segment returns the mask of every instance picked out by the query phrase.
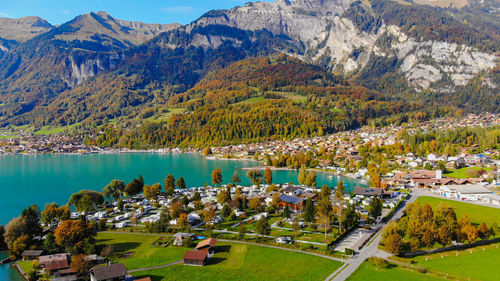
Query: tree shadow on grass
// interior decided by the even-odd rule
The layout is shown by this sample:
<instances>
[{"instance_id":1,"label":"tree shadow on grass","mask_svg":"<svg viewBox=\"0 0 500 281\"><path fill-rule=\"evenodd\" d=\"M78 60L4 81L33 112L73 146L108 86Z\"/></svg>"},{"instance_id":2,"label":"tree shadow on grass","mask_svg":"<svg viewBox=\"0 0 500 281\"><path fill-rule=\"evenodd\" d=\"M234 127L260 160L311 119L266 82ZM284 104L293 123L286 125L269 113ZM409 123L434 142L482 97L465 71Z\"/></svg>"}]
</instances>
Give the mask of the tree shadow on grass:
<instances>
[{"instance_id":1,"label":"tree shadow on grass","mask_svg":"<svg viewBox=\"0 0 500 281\"><path fill-rule=\"evenodd\" d=\"M138 242L124 242L122 243L117 243L111 244L114 248L116 251L123 252L127 252L133 250L137 248L142 244Z\"/></svg>"},{"instance_id":2,"label":"tree shadow on grass","mask_svg":"<svg viewBox=\"0 0 500 281\"><path fill-rule=\"evenodd\" d=\"M160 281L165 277L163 276L147 275L139 275L141 276L136 276L136 279L140 279L149 277L152 281Z\"/></svg>"},{"instance_id":3,"label":"tree shadow on grass","mask_svg":"<svg viewBox=\"0 0 500 281\"><path fill-rule=\"evenodd\" d=\"M213 265L223 262L223 261L227 259L225 258L215 257L211 257L207 260L206 265L206 266Z\"/></svg>"},{"instance_id":4,"label":"tree shadow on grass","mask_svg":"<svg viewBox=\"0 0 500 281\"><path fill-rule=\"evenodd\" d=\"M112 240L110 239L97 239L96 242L96 244L102 243Z\"/></svg>"},{"instance_id":5,"label":"tree shadow on grass","mask_svg":"<svg viewBox=\"0 0 500 281\"><path fill-rule=\"evenodd\" d=\"M216 253L221 252L229 252L231 247L231 245L220 245L222 246L217 246L215 247L215 251Z\"/></svg>"}]
</instances>

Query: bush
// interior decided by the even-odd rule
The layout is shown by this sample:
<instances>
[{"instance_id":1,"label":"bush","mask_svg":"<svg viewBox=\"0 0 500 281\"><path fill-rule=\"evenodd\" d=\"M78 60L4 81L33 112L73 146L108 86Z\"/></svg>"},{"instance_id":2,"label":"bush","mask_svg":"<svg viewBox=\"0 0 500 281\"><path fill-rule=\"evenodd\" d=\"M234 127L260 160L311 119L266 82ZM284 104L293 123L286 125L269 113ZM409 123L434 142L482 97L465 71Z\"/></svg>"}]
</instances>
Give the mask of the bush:
<instances>
[{"instance_id":1,"label":"bush","mask_svg":"<svg viewBox=\"0 0 500 281\"><path fill-rule=\"evenodd\" d=\"M376 257L370 257L369 259L368 257L368 262L372 263L374 265L379 269L386 268L388 268L390 264L384 259Z\"/></svg>"},{"instance_id":2,"label":"bush","mask_svg":"<svg viewBox=\"0 0 500 281\"><path fill-rule=\"evenodd\" d=\"M344 253L347 255L354 255L355 251L349 248L345 248Z\"/></svg>"},{"instance_id":3,"label":"bush","mask_svg":"<svg viewBox=\"0 0 500 281\"><path fill-rule=\"evenodd\" d=\"M101 256L110 258L114 253L114 247L113 245L109 245L105 247L101 250Z\"/></svg>"}]
</instances>

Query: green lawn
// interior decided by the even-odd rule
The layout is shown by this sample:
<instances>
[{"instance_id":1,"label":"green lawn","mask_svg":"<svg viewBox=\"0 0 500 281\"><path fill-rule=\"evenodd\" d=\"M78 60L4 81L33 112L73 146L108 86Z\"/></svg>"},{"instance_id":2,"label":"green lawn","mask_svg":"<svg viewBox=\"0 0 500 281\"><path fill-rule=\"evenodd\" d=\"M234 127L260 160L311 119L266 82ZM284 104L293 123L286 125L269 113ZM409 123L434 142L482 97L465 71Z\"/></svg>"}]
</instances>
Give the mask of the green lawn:
<instances>
[{"instance_id":1,"label":"green lawn","mask_svg":"<svg viewBox=\"0 0 500 281\"><path fill-rule=\"evenodd\" d=\"M478 167L468 167L464 168L458 169L450 173L444 174L446 177L457 178L471 178L469 177L471 176L467 175L467 171L472 170L478 170L484 169L485 171L489 171L493 168L486 167L484 168Z\"/></svg>"},{"instance_id":2,"label":"green lawn","mask_svg":"<svg viewBox=\"0 0 500 281\"><path fill-rule=\"evenodd\" d=\"M305 102L307 101L307 97L305 96L299 95L295 93L291 92L285 92L273 91L269 91L265 93L277 94L285 98L293 100L295 102Z\"/></svg>"},{"instance_id":3,"label":"green lawn","mask_svg":"<svg viewBox=\"0 0 500 281\"><path fill-rule=\"evenodd\" d=\"M437 207L440 202L445 202L453 207L457 216L457 219L460 219L464 214L468 214L470 218L472 223L478 225L485 222L489 228L495 221L500 226L500 209L496 208L483 206L450 200L432 197L423 196L416 199L421 205L430 204L433 208Z\"/></svg>"},{"instance_id":4,"label":"green lawn","mask_svg":"<svg viewBox=\"0 0 500 281\"><path fill-rule=\"evenodd\" d=\"M66 131L71 127L67 126L69 127L61 127L45 126L35 132L35 134L40 135L47 135L59 133Z\"/></svg>"},{"instance_id":5,"label":"green lawn","mask_svg":"<svg viewBox=\"0 0 500 281\"><path fill-rule=\"evenodd\" d=\"M157 247L153 247L152 243L162 236L158 236L129 234L101 233L97 234L97 245L114 245L115 249L115 255L112 259L118 262L124 263L127 269L135 269L165 264L181 260L187 249L182 247L178 247L170 246L165 248ZM133 255L124 259L122 255L127 253L133 253Z\"/></svg>"},{"instance_id":6,"label":"green lawn","mask_svg":"<svg viewBox=\"0 0 500 281\"><path fill-rule=\"evenodd\" d=\"M167 280L280 280L323 280L330 274L340 267L342 263L335 261L310 255L275 249L264 247L232 243L223 243L219 242L216 254L211 257L207 265L200 267L186 266L182 264L155 270L139 272L132 274L136 277L151 277L152 281Z\"/></svg>"},{"instance_id":7,"label":"green lawn","mask_svg":"<svg viewBox=\"0 0 500 281\"><path fill-rule=\"evenodd\" d=\"M19 261L17 262L21 268L26 274L32 271L33 269L32 262L34 261L28 260L26 261Z\"/></svg>"},{"instance_id":8,"label":"green lawn","mask_svg":"<svg viewBox=\"0 0 500 281\"><path fill-rule=\"evenodd\" d=\"M372 264L366 261L346 280L353 281L364 281L369 280L374 281L378 280L385 281L422 281L445 280L440 278L428 275L421 273L399 268L400 267L393 266L386 269L378 269Z\"/></svg>"},{"instance_id":9,"label":"green lawn","mask_svg":"<svg viewBox=\"0 0 500 281\"><path fill-rule=\"evenodd\" d=\"M466 280L470 278L473 279L488 281L500 280L500 267L498 263L500 259L500 248L498 244L494 244L495 245L482 246L462 251L453 251L424 256L419 256L413 259L417 262L416 265L428 269L448 273L451 275L459 276Z\"/></svg>"}]
</instances>

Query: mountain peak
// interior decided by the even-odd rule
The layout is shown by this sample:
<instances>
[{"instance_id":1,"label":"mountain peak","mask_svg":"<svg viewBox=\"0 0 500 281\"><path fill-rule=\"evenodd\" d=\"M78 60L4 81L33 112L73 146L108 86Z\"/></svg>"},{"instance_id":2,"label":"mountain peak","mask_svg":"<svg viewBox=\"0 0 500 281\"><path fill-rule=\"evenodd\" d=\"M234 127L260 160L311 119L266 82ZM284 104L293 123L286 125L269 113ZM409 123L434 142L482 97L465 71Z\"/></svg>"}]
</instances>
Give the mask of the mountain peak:
<instances>
[{"instance_id":1,"label":"mountain peak","mask_svg":"<svg viewBox=\"0 0 500 281\"><path fill-rule=\"evenodd\" d=\"M107 17L111 15L109 14L105 11L99 11L97 12L96 13L96 14L102 17Z\"/></svg>"},{"instance_id":2,"label":"mountain peak","mask_svg":"<svg viewBox=\"0 0 500 281\"><path fill-rule=\"evenodd\" d=\"M38 35L46 32L52 29L53 27L50 23L43 19L39 17L35 16L29 16L16 19L4 18L0 18L0 37L6 39L10 40L14 40L23 42L28 40Z\"/></svg>"},{"instance_id":3,"label":"mountain peak","mask_svg":"<svg viewBox=\"0 0 500 281\"><path fill-rule=\"evenodd\" d=\"M78 16L69 22L62 24L52 36L56 39L68 41L78 40L81 41L96 41L103 45L114 46L120 48L129 47L141 44L162 32L169 31L180 26L179 24L149 24L138 22L134 22L117 19L113 17L105 11L100 11L96 12L91 12Z\"/></svg>"}]
</instances>

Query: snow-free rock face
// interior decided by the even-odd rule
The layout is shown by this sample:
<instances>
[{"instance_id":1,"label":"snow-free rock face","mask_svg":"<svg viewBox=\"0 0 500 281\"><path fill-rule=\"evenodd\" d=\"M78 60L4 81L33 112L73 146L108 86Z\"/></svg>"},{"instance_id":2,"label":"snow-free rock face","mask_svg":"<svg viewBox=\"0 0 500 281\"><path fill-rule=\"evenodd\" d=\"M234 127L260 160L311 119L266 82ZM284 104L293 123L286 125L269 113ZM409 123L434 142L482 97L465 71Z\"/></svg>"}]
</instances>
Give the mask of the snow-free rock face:
<instances>
[{"instance_id":1,"label":"snow-free rock face","mask_svg":"<svg viewBox=\"0 0 500 281\"><path fill-rule=\"evenodd\" d=\"M498 58L494 55L483 52L468 46L451 43L435 41L423 41L415 38L409 37L401 31L399 27L382 23L380 27L370 32L362 31L348 18L343 15L354 1L348 0L277 0L273 2L264 2L248 3L242 7L237 7L227 11L214 11L206 14L187 28L188 32L198 26L223 25L245 30L257 31L266 29L276 35L286 35L304 52L300 53L291 53L286 50L280 51L299 58L307 62L319 64L347 75L361 71L372 56L390 57L397 56L399 63L399 69L409 82L418 89L426 89L442 79L451 79L455 86L464 85L478 72L494 67ZM224 38L216 38L207 35L198 37L192 44L206 48L218 46ZM395 38L389 47L381 45L377 40L383 35Z\"/></svg>"},{"instance_id":2,"label":"snow-free rock face","mask_svg":"<svg viewBox=\"0 0 500 281\"><path fill-rule=\"evenodd\" d=\"M52 29L54 27L44 19L37 17L31 16L17 19L0 18L0 37L9 40L14 40L22 42L26 41L38 35L46 32Z\"/></svg>"},{"instance_id":3,"label":"snow-free rock face","mask_svg":"<svg viewBox=\"0 0 500 281\"><path fill-rule=\"evenodd\" d=\"M105 56L100 56L96 58L89 58L81 62L76 61L74 57L70 57L69 61L71 72L70 79L63 77L67 85L72 88L85 81L92 77L93 77L110 69L114 69L122 59L122 55L117 53L113 53Z\"/></svg>"}]
</instances>

